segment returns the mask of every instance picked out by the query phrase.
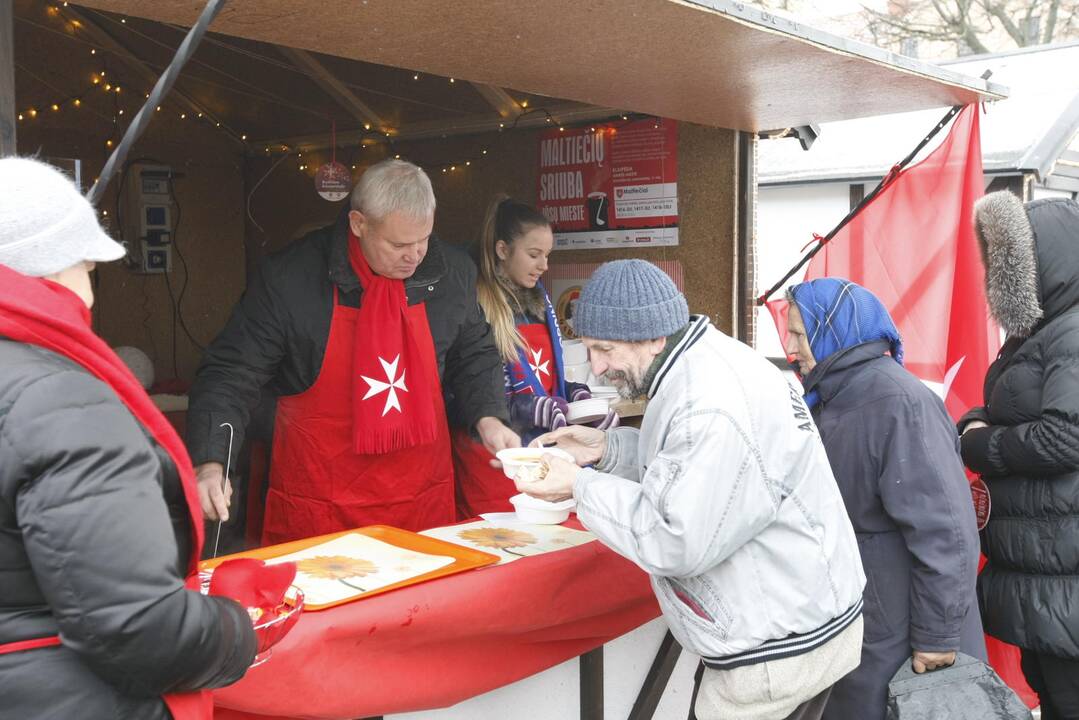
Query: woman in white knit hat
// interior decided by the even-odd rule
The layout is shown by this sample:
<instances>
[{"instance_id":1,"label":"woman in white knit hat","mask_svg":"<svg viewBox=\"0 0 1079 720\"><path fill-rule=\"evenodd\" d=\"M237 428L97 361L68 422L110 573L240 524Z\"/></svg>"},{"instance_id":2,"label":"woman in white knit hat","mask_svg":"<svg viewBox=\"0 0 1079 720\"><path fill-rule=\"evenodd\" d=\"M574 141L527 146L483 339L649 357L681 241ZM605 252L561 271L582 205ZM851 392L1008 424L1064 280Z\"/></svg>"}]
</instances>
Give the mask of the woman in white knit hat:
<instances>
[{"instance_id":1,"label":"woman in white knit hat","mask_svg":"<svg viewBox=\"0 0 1079 720\"><path fill-rule=\"evenodd\" d=\"M210 718L213 706L207 690L239 680L255 656L256 640L248 614L237 602L198 593L196 568L203 528L190 460L180 440L123 363L91 329L89 308L94 302L90 274L96 262L117 260L125 251L100 228L93 209L65 176L49 165L32 159L0 158L0 689L5 717Z\"/></svg>"}]
</instances>

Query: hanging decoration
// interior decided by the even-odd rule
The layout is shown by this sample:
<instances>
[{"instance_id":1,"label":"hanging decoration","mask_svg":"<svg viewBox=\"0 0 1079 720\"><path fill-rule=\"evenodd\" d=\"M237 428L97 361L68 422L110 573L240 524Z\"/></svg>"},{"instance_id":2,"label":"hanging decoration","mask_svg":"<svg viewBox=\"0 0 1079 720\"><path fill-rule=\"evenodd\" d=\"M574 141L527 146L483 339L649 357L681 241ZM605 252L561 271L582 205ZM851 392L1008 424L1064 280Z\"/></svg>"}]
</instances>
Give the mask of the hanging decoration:
<instances>
[{"instance_id":1,"label":"hanging decoration","mask_svg":"<svg viewBox=\"0 0 1079 720\"><path fill-rule=\"evenodd\" d=\"M350 169L336 161L336 126L335 121L331 121L331 148L332 154L330 162L321 165L316 171L314 181L316 191L324 199L331 202L338 202L349 195L352 185Z\"/></svg>"}]
</instances>

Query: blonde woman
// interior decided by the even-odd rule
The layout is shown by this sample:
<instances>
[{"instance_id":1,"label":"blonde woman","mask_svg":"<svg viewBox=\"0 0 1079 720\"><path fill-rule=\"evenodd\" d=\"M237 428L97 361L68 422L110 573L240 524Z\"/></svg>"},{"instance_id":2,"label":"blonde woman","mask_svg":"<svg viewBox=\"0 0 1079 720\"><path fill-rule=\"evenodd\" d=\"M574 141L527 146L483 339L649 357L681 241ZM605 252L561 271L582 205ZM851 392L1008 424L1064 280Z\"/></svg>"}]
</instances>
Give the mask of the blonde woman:
<instances>
[{"instance_id":1,"label":"blonde woman","mask_svg":"<svg viewBox=\"0 0 1079 720\"><path fill-rule=\"evenodd\" d=\"M477 250L479 300L504 363L506 396L512 429L520 435L524 444L542 433L565 426L568 403L592 397L587 385L565 381L560 334L551 302L540 279L546 271L554 242L550 223L535 208L503 195L496 198L488 208ZM500 471L490 467L491 455L465 432L459 430L453 439L460 514L469 517L485 512L513 509L507 500L515 493L514 485ZM617 425L617 415L612 410L597 424L602 430Z\"/></svg>"}]
</instances>

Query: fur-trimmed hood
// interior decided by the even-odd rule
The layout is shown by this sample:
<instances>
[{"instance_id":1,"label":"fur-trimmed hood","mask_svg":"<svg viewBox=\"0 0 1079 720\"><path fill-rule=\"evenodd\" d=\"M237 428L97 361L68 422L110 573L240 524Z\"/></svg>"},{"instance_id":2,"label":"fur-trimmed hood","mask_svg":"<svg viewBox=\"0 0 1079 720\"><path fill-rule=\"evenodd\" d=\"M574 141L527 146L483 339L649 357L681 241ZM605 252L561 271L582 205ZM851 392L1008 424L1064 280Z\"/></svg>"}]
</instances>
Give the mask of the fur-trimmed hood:
<instances>
[{"instance_id":1,"label":"fur-trimmed hood","mask_svg":"<svg viewBox=\"0 0 1079 720\"><path fill-rule=\"evenodd\" d=\"M975 204L975 228L985 269L987 299L992 315L1010 336L1029 336L1041 321L1052 319L1079 303L1079 204L1072 200L1060 198L1044 199L1024 204L1011 192L1001 191L984 196Z\"/></svg>"}]
</instances>

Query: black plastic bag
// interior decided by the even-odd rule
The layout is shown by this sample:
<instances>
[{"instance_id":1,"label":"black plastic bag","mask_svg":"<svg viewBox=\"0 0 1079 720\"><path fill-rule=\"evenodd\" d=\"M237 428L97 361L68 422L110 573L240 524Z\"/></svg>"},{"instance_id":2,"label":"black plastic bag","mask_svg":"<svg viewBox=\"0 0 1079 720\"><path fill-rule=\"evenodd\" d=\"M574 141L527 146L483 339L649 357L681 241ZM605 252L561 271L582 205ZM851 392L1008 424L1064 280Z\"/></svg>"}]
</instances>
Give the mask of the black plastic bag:
<instances>
[{"instance_id":1,"label":"black plastic bag","mask_svg":"<svg viewBox=\"0 0 1079 720\"><path fill-rule=\"evenodd\" d=\"M909 661L905 662L889 683L886 720L1031 720L1032 713L1019 698L988 665L968 655L960 653L952 666L919 674L914 672Z\"/></svg>"}]
</instances>

